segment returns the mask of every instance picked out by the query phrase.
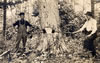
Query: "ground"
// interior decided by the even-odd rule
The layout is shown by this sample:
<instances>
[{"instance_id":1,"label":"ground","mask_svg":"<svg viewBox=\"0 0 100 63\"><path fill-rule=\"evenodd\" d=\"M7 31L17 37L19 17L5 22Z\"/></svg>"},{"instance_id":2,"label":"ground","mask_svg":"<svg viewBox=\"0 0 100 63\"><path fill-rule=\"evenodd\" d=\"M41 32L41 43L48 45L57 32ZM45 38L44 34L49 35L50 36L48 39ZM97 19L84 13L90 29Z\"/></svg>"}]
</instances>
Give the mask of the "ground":
<instances>
[{"instance_id":1,"label":"ground","mask_svg":"<svg viewBox=\"0 0 100 63\"><path fill-rule=\"evenodd\" d=\"M34 35L32 39L28 38L28 40L26 48L26 52L24 54L18 53L14 53L13 51L15 43L15 40L14 39L3 41L3 39L1 40L0 38L0 54L1 54L6 51L11 51L9 52L5 55L1 57L0 55L0 63L9 63L7 62L12 63L99 63L100 59L98 58L100 58L98 55L97 58L90 57L92 56L88 54L90 54L89 52L85 52L80 49L82 48L78 49L78 47L82 47L77 45L76 46L72 46L73 43L74 45L83 40L82 39L81 37L80 39L74 38L74 39L70 37L66 37L64 38L65 42L67 45L67 52L59 53L56 54L47 52L40 52L38 51L34 48L36 43L35 41L37 41L38 36L36 35ZM98 52L100 52L99 49ZM70 48L69 46L70 44ZM5 42L7 43L4 43ZM35 45L32 45L33 44ZM21 52L21 49L20 50Z\"/></svg>"}]
</instances>

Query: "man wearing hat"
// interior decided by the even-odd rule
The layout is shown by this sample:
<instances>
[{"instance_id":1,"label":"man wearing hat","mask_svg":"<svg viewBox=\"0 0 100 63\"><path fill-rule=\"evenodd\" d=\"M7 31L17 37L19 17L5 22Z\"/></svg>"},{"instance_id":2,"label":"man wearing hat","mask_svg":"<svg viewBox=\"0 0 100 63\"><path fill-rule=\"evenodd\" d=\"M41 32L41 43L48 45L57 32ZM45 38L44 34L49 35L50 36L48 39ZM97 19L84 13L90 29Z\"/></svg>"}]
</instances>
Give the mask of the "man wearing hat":
<instances>
[{"instance_id":1,"label":"man wearing hat","mask_svg":"<svg viewBox=\"0 0 100 63\"><path fill-rule=\"evenodd\" d=\"M18 51L20 42L22 39L23 45L23 52L25 52L25 47L27 40L27 26L32 27L32 26L29 22L24 19L25 15L24 12L22 12L18 15L20 16L20 20L17 20L13 25L15 28L17 26L18 31L17 32L17 37L16 41L17 41L16 47L16 51Z\"/></svg>"},{"instance_id":2,"label":"man wearing hat","mask_svg":"<svg viewBox=\"0 0 100 63\"><path fill-rule=\"evenodd\" d=\"M87 37L85 41L84 42L84 48L87 50L91 51L92 55L95 56L96 54L95 46L94 45L94 41L96 37L97 27L97 22L93 17L92 12L88 12L85 14L87 18L85 23L78 31L72 32L74 33L83 32Z\"/></svg>"}]
</instances>

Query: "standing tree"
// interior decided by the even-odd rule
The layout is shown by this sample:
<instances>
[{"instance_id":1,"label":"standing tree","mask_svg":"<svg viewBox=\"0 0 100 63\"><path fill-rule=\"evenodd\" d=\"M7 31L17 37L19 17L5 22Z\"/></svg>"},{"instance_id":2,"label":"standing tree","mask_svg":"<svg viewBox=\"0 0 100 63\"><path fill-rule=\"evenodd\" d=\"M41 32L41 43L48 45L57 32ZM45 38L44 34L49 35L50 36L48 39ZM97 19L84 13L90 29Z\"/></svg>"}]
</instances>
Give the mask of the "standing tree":
<instances>
[{"instance_id":1,"label":"standing tree","mask_svg":"<svg viewBox=\"0 0 100 63\"><path fill-rule=\"evenodd\" d=\"M39 1L40 7L40 15L42 28L44 28L48 27L53 28L54 27L57 32L59 24L60 23L59 18L58 4L58 1L56 0L49 0L51 1L47 0L41 0Z\"/></svg>"},{"instance_id":2,"label":"standing tree","mask_svg":"<svg viewBox=\"0 0 100 63\"><path fill-rule=\"evenodd\" d=\"M49 52L51 52L55 53L55 50L58 50L56 48L60 49L59 48L58 44L59 45L61 45L61 46L64 50L64 41L62 44L60 40L59 41L60 38L58 37L61 37L61 33L59 33L60 31L60 26L59 28L60 22L59 14L58 5L58 0L39 0L39 12L40 20L41 28L43 29L43 33L41 39L43 41L40 41L41 43L39 47L38 47L40 51L42 49L43 52L47 50L49 50Z\"/></svg>"},{"instance_id":3,"label":"standing tree","mask_svg":"<svg viewBox=\"0 0 100 63\"><path fill-rule=\"evenodd\" d=\"M93 17L94 17L94 13L95 15L94 10L94 0L91 0L91 12L93 13Z\"/></svg>"}]
</instances>

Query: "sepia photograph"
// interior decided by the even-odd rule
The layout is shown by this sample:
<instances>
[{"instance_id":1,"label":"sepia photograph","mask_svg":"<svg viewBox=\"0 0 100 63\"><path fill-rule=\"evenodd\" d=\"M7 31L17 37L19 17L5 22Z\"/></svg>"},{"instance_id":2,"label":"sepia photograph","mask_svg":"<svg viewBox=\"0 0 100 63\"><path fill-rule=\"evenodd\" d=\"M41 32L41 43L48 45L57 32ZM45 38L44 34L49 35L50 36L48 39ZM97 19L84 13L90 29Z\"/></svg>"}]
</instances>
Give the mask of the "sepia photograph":
<instances>
[{"instance_id":1,"label":"sepia photograph","mask_svg":"<svg viewBox=\"0 0 100 63\"><path fill-rule=\"evenodd\" d=\"M99 31L100 27L100 0L0 0L0 63L100 63L100 35Z\"/></svg>"}]
</instances>

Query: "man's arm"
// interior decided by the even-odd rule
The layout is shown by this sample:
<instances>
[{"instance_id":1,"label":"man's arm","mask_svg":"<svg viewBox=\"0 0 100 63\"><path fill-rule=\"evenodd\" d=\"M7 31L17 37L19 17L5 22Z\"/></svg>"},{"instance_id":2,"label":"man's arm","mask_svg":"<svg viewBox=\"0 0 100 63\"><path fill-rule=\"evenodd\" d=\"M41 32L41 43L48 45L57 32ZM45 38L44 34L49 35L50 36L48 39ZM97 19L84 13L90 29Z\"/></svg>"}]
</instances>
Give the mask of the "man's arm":
<instances>
[{"instance_id":1,"label":"man's arm","mask_svg":"<svg viewBox=\"0 0 100 63\"><path fill-rule=\"evenodd\" d=\"M77 33L83 31L86 26L87 22L84 22L86 23L82 26L83 27L78 30L72 33Z\"/></svg>"},{"instance_id":2,"label":"man's arm","mask_svg":"<svg viewBox=\"0 0 100 63\"><path fill-rule=\"evenodd\" d=\"M27 21L25 22L26 26L32 27L32 25Z\"/></svg>"},{"instance_id":3,"label":"man's arm","mask_svg":"<svg viewBox=\"0 0 100 63\"><path fill-rule=\"evenodd\" d=\"M14 28L16 25L19 25L19 21L17 21L13 24Z\"/></svg>"},{"instance_id":4,"label":"man's arm","mask_svg":"<svg viewBox=\"0 0 100 63\"><path fill-rule=\"evenodd\" d=\"M19 25L19 21L16 21L13 25L14 28L17 33L17 31L16 26Z\"/></svg>"}]
</instances>

